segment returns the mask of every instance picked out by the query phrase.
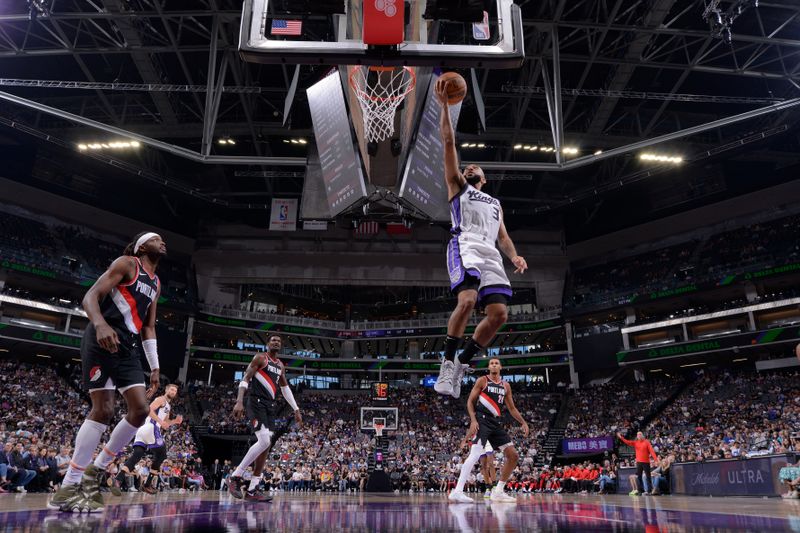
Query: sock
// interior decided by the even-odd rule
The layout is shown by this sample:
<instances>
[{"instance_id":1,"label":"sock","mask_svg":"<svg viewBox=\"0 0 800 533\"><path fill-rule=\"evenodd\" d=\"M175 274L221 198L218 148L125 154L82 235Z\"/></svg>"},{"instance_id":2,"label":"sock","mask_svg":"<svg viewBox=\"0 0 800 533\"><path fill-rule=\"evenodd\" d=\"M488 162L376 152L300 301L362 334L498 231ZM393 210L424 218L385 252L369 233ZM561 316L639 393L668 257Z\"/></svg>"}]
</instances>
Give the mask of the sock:
<instances>
[{"instance_id":1,"label":"sock","mask_svg":"<svg viewBox=\"0 0 800 533\"><path fill-rule=\"evenodd\" d=\"M138 428L132 425L124 418L115 426L112 432L107 443L102 449L100 453L94 461L94 465L99 468L105 470L108 465L113 461L119 451L123 449L134 437Z\"/></svg>"},{"instance_id":2,"label":"sock","mask_svg":"<svg viewBox=\"0 0 800 533\"><path fill-rule=\"evenodd\" d=\"M463 350L458 359L462 364L468 364L478 352L484 350L485 348L476 342L474 338L470 338L467 342Z\"/></svg>"},{"instance_id":3,"label":"sock","mask_svg":"<svg viewBox=\"0 0 800 533\"><path fill-rule=\"evenodd\" d=\"M495 487L495 489L499 492L504 492L505 482L502 481L498 481L498 482Z\"/></svg>"},{"instance_id":4,"label":"sock","mask_svg":"<svg viewBox=\"0 0 800 533\"><path fill-rule=\"evenodd\" d=\"M453 337L447 334L445 342L445 359L449 361L454 361L456 352L461 339L457 337Z\"/></svg>"},{"instance_id":5,"label":"sock","mask_svg":"<svg viewBox=\"0 0 800 533\"><path fill-rule=\"evenodd\" d=\"M261 476L256 476L254 475L250 481L248 489L249 493L255 491L259 484L261 480Z\"/></svg>"},{"instance_id":6,"label":"sock","mask_svg":"<svg viewBox=\"0 0 800 533\"><path fill-rule=\"evenodd\" d=\"M76 436L75 448L69 466L61 486L67 486L74 485L80 482L83 472L90 462L95 451L104 433L108 426L92 420L86 419L81 426Z\"/></svg>"}]
</instances>

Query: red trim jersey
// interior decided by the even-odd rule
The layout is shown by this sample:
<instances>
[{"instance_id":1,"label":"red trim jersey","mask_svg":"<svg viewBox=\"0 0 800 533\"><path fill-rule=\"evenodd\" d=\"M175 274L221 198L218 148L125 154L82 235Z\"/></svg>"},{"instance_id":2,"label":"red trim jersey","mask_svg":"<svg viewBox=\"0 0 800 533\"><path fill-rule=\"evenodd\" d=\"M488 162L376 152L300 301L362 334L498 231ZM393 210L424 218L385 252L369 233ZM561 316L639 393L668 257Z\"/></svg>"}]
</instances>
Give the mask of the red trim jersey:
<instances>
[{"instance_id":1,"label":"red trim jersey","mask_svg":"<svg viewBox=\"0 0 800 533\"><path fill-rule=\"evenodd\" d=\"M277 400L277 391L279 387L279 380L283 372L283 364L279 359L273 358L267 353L265 353L266 361L265 365L256 372L253 380L251 380L250 394L255 398L272 401Z\"/></svg>"},{"instance_id":2,"label":"red trim jersey","mask_svg":"<svg viewBox=\"0 0 800 533\"><path fill-rule=\"evenodd\" d=\"M136 335L140 333L150 306L156 299L160 286L160 282L157 275L150 276L143 267L137 256L136 261L136 274L130 282L117 285L102 301L100 307L102 315L107 323L116 329L125 330Z\"/></svg>"},{"instance_id":3,"label":"red trim jersey","mask_svg":"<svg viewBox=\"0 0 800 533\"><path fill-rule=\"evenodd\" d=\"M487 383L479 395L476 410L495 417L501 417L503 413L504 398L506 393L505 382L501 379L500 383L492 381L491 377L487 375Z\"/></svg>"}]
</instances>

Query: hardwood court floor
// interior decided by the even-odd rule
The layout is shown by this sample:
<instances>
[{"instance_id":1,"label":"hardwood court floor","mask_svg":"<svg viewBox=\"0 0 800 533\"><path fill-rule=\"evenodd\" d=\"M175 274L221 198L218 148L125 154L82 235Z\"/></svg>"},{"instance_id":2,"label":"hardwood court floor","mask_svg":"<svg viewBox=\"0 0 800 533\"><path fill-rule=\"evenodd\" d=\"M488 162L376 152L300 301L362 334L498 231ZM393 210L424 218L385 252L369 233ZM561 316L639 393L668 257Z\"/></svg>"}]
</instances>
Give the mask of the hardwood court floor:
<instances>
[{"instance_id":1,"label":"hardwood court floor","mask_svg":"<svg viewBox=\"0 0 800 533\"><path fill-rule=\"evenodd\" d=\"M47 495L0 495L0 532L23 531L65 532L70 531L136 531L159 532L188 531L385 531L450 531L473 532L500 531L644 531L648 532L753 531L800 531L800 500L744 498L710 498L673 496L645 497L582 495L519 495L517 504L493 504L480 498L473 504L449 504L442 494L300 494L278 493L272 503L254 504L232 499L229 494L210 491L193 494L164 493L154 496L143 494L126 494L117 499L106 494L107 506L103 513L86 517L46 510Z\"/></svg>"}]
</instances>

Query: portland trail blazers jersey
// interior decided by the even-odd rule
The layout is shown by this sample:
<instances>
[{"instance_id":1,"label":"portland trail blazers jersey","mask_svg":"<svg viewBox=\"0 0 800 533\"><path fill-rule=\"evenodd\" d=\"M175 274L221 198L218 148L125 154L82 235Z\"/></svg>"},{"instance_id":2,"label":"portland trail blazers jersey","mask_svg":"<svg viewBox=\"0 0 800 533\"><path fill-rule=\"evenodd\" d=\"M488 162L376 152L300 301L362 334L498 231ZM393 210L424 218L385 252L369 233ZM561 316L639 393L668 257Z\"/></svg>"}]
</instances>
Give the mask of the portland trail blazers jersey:
<instances>
[{"instance_id":1,"label":"portland trail blazers jersey","mask_svg":"<svg viewBox=\"0 0 800 533\"><path fill-rule=\"evenodd\" d=\"M277 397L278 384L283 370L283 365L280 360L272 358L269 354L265 354L266 358L266 364L256 372L253 380L251 380L250 393L254 399L267 400L274 401Z\"/></svg>"},{"instance_id":2,"label":"portland trail blazers jersey","mask_svg":"<svg viewBox=\"0 0 800 533\"><path fill-rule=\"evenodd\" d=\"M496 417L502 416L504 403L504 399L506 392L504 381L496 382L492 381L491 377L487 376L487 384L480 393L477 404L477 410Z\"/></svg>"},{"instance_id":3,"label":"portland trail blazers jersey","mask_svg":"<svg viewBox=\"0 0 800 533\"><path fill-rule=\"evenodd\" d=\"M452 226L451 233L455 235L466 233L482 237L493 243L497 239L501 222L501 209L500 202L495 198L478 190L467 183L458 195L453 198L450 205Z\"/></svg>"},{"instance_id":4,"label":"portland trail blazers jersey","mask_svg":"<svg viewBox=\"0 0 800 533\"><path fill-rule=\"evenodd\" d=\"M139 334L147 315L150 305L155 301L160 285L158 276L150 276L143 267L139 258L136 257L136 273L132 281L117 285L101 303L101 311L104 318L109 325L118 329L126 330L134 334Z\"/></svg>"}]
</instances>

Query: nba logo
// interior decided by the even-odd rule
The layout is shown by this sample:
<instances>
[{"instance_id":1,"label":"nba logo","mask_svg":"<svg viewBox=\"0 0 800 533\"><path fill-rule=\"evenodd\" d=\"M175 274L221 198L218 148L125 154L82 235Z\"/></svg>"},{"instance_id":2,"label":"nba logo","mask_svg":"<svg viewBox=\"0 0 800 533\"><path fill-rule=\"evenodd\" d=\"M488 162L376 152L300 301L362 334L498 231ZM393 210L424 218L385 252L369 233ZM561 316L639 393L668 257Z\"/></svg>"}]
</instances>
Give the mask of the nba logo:
<instances>
[{"instance_id":1,"label":"nba logo","mask_svg":"<svg viewBox=\"0 0 800 533\"><path fill-rule=\"evenodd\" d=\"M490 31L488 17L488 12L484 10L483 14L483 18L482 22L472 24L473 32L473 38L478 41L486 41L490 39Z\"/></svg>"}]
</instances>

